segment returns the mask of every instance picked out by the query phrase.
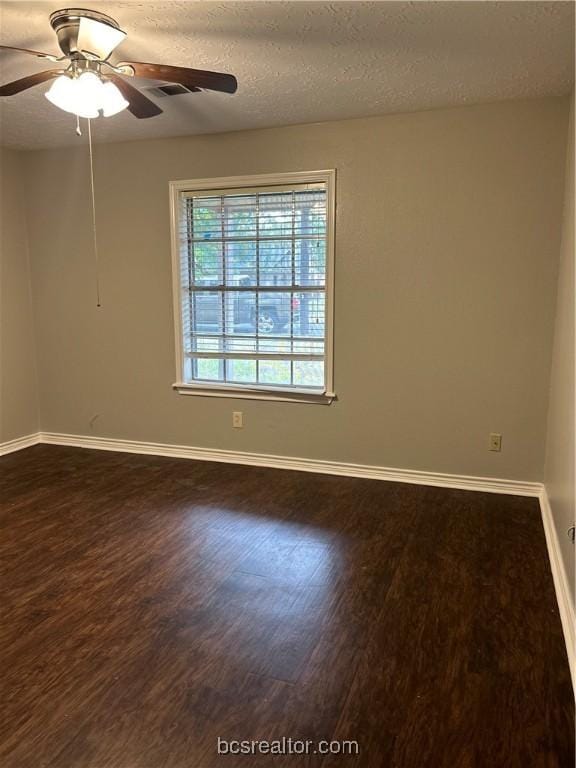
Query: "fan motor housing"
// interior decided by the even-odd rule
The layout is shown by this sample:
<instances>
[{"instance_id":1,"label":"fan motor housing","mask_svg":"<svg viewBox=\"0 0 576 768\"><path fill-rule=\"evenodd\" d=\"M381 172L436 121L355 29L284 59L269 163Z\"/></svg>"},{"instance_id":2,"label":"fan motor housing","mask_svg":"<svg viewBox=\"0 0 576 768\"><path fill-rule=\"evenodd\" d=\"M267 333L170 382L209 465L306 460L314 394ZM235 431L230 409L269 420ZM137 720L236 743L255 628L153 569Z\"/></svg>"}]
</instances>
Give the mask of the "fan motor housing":
<instances>
[{"instance_id":1,"label":"fan motor housing","mask_svg":"<svg viewBox=\"0 0 576 768\"><path fill-rule=\"evenodd\" d=\"M50 23L57 36L59 46L64 55L68 56L78 53L77 43L80 20L83 17L92 19L100 23L105 24L116 29L120 29L119 24L111 17L97 11L79 8L69 8L55 11L50 16Z\"/></svg>"}]
</instances>

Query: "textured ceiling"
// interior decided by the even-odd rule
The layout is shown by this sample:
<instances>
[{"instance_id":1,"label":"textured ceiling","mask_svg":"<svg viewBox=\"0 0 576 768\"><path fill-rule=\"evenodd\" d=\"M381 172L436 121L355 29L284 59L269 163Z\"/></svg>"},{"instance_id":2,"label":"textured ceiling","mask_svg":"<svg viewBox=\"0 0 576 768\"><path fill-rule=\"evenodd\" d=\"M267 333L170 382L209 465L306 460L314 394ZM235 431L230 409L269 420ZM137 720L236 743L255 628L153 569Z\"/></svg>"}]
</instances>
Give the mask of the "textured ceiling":
<instances>
[{"instance_id":1,"label":"textured ceiling","mask_svg":"<svg viewBox=\"0 0 576 768\"><path fill-rule=\"evenodd\" d=\"M115 141L223 131L339 119L473 103L566 93L574 79L574 4L570 2L286 2L82 2L78 5L103 11L115 17L129 36L118 49L121 58L233 72L240 80L237 95L201 93L158 99L166 114L146 120L138 120L128 113L94 121L95 140ZM35 148L72 144L75 140L73 118L50 104L44 97L47 84L2 100L0 106L0 136L4 145L20 148ZM0 42L56 53L55 36L48 24L48 13L67 4L59 2L0 2ZM48 67L40 60L13 52L0 54L0 81L5 82Z\"/></svg>"}]
</instances>

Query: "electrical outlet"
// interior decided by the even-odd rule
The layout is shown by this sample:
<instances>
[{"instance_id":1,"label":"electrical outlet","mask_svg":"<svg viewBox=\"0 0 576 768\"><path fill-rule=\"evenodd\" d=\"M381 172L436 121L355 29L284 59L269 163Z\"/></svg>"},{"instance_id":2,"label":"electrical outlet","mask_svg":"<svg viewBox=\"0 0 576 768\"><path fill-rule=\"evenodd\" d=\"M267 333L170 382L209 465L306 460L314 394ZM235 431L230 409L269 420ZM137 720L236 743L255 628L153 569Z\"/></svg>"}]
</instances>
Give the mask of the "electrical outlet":
<instances>
[{"instance_id":1,"label":"electrical outlet","mask_svg":"<svg viewBox=\"0 0 576 768\"><path fill-rule=\"evenodd\" d=\"M243 428L243 412L233 412L232 415L232 422L233 428Z\"/></svg>"},{"instance_id":2,"label":"electrical outlet","mask_svg":"<svg viewBox=\"0 0 576 768\"><path fill-rule=\"evenodd\" d=\"M498 433L490 433L489 440L489 451L500 452L502 447L502 435Z\"/></svg>"}]
</instances>

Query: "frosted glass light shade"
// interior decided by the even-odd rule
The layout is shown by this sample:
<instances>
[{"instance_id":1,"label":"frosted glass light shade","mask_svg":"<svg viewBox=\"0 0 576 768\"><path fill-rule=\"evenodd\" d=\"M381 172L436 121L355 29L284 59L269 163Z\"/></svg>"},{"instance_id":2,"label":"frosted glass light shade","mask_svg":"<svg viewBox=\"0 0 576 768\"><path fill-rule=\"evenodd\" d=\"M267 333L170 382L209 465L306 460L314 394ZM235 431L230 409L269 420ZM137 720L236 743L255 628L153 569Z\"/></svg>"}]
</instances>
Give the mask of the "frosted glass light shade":
<instances>
[{"instance_id":1,"label":"frosted glass light shade","mask_svg":"<svg viewBox=\"0 0 576 768\"><path fill-rule=\"evenodd\" d=\"M74 95L75 91L74 86L74 81L65 75L62 75L55 79L52 85L46 94L46 98L56 106L65 111L70 112L74 111L75 104Z\"/></svg>"},{"instance_id":2,"label":"frosted glass light shade","mask_svg":"<svg viewBox=\"0 0 576 768\"><path fill-rule=\"evenodd\" d=\"M123 97L120 91L114 83L110 82L103 83L101 94L101 106L104 117L113 116L129 106L129 102Z\"/></svg>"},{"instance_id":3,"label":"frosted glass light shade","mask_svg":"<svg viewBox=\"0 0 576 768\"><path fill-rule=\"evenodd\" d=\"M125 37L126 33L121 30L106 23L104 23L81 15L78 33L77 46L78 50L90 53L100 59L106 59Z\"/></svg>"},{"instance_id":4,"label":"frosted glass light shade","mask_svg":"<svg viewBox=\"0 0 576 768\"><path fill-rule=\"evenodd\" d=\"M90 118L99 116L98 111L100 107L101 96L103 85L99 77L92 72L85 72L73 81L75 91L74 95L75 101L74 113L81 117Z\"/></svg>"}]
</instances>

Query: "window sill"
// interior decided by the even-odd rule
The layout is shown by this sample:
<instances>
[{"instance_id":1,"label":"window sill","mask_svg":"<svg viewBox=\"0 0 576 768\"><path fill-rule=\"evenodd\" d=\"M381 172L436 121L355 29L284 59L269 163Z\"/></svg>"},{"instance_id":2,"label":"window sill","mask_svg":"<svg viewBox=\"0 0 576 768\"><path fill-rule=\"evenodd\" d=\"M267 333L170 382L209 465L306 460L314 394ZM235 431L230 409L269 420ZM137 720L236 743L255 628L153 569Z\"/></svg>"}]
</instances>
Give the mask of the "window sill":
<instances>
[{"instance_id":1,"label":"window sill","mask_svg":"<svg viewBox=\"0 0 576 768\"><path fill-rule=\"evenodd\" d=\"M222 387L207 385L200 385L185 383L176 383L172 385L176 392L183 395L189 395L228 398L261 400L330 405L336 398L335 393L315 392L307 390L264 389L236 386Z\"/></svg>"}]
</instances>

